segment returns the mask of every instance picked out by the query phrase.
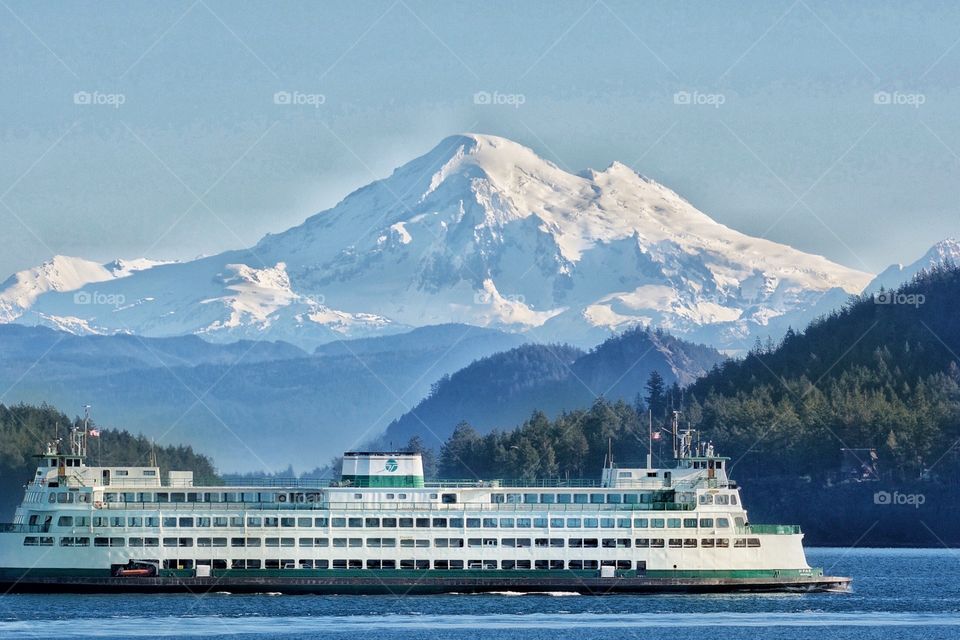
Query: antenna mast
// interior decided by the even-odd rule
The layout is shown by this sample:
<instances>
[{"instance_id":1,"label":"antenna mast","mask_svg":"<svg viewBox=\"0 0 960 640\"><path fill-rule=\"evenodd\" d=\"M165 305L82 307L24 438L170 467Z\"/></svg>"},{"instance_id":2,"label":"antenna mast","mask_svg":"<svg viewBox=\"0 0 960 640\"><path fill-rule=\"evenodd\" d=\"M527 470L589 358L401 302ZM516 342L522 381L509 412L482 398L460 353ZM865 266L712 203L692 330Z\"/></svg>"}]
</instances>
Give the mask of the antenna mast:
<instances>
[{"instance_id":1,"label":"antenna mast","mask_svg":"<svg viewBox=\"0 0 960 640\"><path fill-rule=\"evenodd\" d=\"M673 450L674 459L678 459L682 456L679 448L678 431L679 411L673 410L672 430Z\"/></svg>"},{"instance_id":2,"label":"antenna mast","mask_svg":"<svg viewBox=\"0 0 960 640\"><path fill-rule=\"evenodd\" d=\"M87 452L87 434L89 422L89 415L90 405L84 405L84 419L82 429L75 426L71 427L70 440L70 454L86 458Z\"/></svg>"},{"instance_id":3,"label":"antenna mast","mask_svg":"<svg viewBox=\"0 0 960 640\"><path fill-rule=\"evenodd\" d=\"M647 465L647 469L652 469L652 449L653 435L652 414L652 410L648 410L648 442Z\"/></svg>"}]
</instances>

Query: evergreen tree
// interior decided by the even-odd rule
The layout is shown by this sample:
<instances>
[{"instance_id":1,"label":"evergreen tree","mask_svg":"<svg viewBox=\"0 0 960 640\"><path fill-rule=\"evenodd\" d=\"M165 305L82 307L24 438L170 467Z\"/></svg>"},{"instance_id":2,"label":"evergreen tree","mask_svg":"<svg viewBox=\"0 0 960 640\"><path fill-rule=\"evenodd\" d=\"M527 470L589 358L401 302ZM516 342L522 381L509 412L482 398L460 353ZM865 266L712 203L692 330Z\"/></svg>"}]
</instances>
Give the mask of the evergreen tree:
<instances>
[{"instance_id":1,"label":"evergreen tree","mask_svg":"<svg viewBox=\"0 0 960 640\"><path fill-rule=\"evenodd\" d=\"M429 479L433 479L437 477L437 462L436 455L433 449L426 446L422 439L418 436L414 434L403 449L408 452L419 453L421 456L425 478Z\"/></svg>"},{"instance_id":2,"label":"evergreen tree","mask_svg":"<svg viewBox=\"0 0 960 640\"><path fill-rule=\"evenodd\" d=\"M480 438L475 429L466 422L461 422L455 428L451 436L442 447L438 467L440 477L451 479L463 479L474 478L475 472L472 467L483 466L475 463L471 464L476 458L472 453L479 442Z\"/></svg>"},{"instance_id":3,"label":"evergreen tree","mask_svg":"<svg viewBox=\"0 0 960 640\"><path fill-rule=\"evenodd\" d=\"M645 399L648 409L652 412L655 419L660 420L666 415L667 408L667 404L665 392L665 383L661 374L654 369L650 374L646 383L645 387L647 394Z\"/></svg>"}]
</instances>

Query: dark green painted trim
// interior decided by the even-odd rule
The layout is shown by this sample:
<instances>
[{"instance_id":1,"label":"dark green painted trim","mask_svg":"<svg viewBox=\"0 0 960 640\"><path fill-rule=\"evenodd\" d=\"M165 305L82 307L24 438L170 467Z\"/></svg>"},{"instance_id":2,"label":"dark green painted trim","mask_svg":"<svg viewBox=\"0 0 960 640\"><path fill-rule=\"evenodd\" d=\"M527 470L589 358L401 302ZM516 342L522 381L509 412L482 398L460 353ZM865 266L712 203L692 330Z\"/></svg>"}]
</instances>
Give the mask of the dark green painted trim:
<instances>
[{"instance_id":1,"label":"dark green painted trim","mask_svg":"<svg viewBox=\"0 0 960 640\"><path fill-rule=\"evenodd\" d=\"M361 488L424 488L424 480L422 476L410 475L385 476L377 475L343 475L341 478L341 487L345 485Z\"/></svg>"},{"instance_id":2,"label":"dark green painted trim","mask_svg":"<svg viewBox=\"0 0 960 640\"><path fill-rule=\"evenodd\" d=\"M647 570L646 576L652 578L765 578L788 577L819 577L823 575L823 568L813 568L811 569L780 569L758 570Z\"/></svg>"}]
</instances>

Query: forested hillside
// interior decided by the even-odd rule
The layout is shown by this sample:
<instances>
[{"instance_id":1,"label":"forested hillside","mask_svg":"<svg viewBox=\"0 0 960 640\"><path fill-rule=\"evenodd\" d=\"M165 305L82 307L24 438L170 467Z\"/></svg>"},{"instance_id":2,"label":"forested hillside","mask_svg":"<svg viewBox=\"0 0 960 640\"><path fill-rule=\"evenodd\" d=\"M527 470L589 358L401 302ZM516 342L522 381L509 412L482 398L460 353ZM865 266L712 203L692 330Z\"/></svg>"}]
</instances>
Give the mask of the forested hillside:
<instances>
[{"instance_id":1,"label":"forested hillside","mask_svg":"<svg viewBox=\"0 0 960 640\"><path fill-rule=\"evenodd\" d=\"M52 442L58 436L65 438L71 426L81 423L79 418L71 418L61 411L46 405L34 406L22 404L7 406L0 404L0 518L8 520L23 497L23 487L34 475L37 463L34 456L42 452L47 442ZM189 446L154 446L144 436L135 436L124 430L100 429L100 438L89 438L88 464L121 465L147 465L153 452L162 471L175 470L193 470L196 483L218 483L217 474L210 459L193 451Z\"/></svg>"},{"instance_id":2,"label":"forested hillside","mask_svg":"<svg viewBox=\"0 0 960 640\"><path fill-rule=\"evenodd\" d=\"M877 448L880 471L886 479L945 479L954 477L958 469L954 448L960 435L960 318L955 309L960 296L960 269L948 267L922 274L896 291L853 299L844 308L816 321L801 333L790 331L779 345L758 346L743 360L727 361L685 389L651 372L634 402L595 400L590 408L563 412L553 421L539 411L515 430L482 434L470 420L460 424L443 446L439 467L441 477L521 477L596 476L610 443L616 460L640 462L646 453L648 410L658 430L667 426L673 410L682 410L682 425L690 425L734 459L737 476L808 476L835 479L841 467L841 448ZM464 380L462 388L485 388L482 380ZM468 413L452 407L448 416L462 418ZM549 406L555 396L547 395L540 406ZM486 396L486 403L497 403L495 396Z\"/></svg>"},{"instance_id":3,"label":"forested hillside","mask_svg":"<svg viewBox=\"0 0 960 640\"><path fill-rule=\"evenodd\" d=\"M776 348L758 346L743 360L726 362L685 390L685 418L733 455L740 456L740 472L770 475L826 474L839 468L840 448L877 448L882 472L904 479L954 474L957 460L952 449L960 436L960 315L956 312L960 293L960 270L948 265L922 274L897 290L854 299L838 311L811 324L803 333L789 332Z\"/></svg>"},{"instance_id":4,"label":"forested hillside","mask_svg":"<svg viewBox=\"0 0 960 640\"><path fill-rule=\"evenodd\" d=\"M513 427L537 410L551 416L590 405L597 397L633 402L650 374L655 371L668 383L686 383L701 375L723 358L715 349L684 341L659 331L636 328L610 338L587 353L570 346L536 344L526 345L482 359L436 383L430 395L413 409L390 425L384 439L399 442L419 434L429 446L439 447L452 432L457 423L464 420L482 432Z\"/></svg>"}]
</instances>

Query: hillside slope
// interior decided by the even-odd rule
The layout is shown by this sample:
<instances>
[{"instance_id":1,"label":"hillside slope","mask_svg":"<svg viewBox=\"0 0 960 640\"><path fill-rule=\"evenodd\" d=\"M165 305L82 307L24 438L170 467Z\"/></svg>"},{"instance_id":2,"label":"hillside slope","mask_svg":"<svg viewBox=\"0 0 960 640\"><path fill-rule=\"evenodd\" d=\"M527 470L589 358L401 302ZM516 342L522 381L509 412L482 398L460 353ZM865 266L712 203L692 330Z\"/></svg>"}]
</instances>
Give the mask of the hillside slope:
<instances>
[{"instance_id":1,"label":"hillside slope","mask_svg":"<svg viewBox=\"0 0 960 640\"><path fill-rule=\"evenodd\" d=\"M746 456L739 463L746 472L787 475L836 473L840 467L840 448L877 448L884 472L904 479L954 473L960 467L951 447L960 435L960 319L955 305L960 296L960 268L937 267L896 290L862 297L812 324L800 333L789 333L776 349L756 349L744 360L726 362L687 388L688 418L732 454Z\"/></svg>"},{"instance_id":2,"label":"hillside slope","mask_svg":"<svg viewBox=\"0 0 960 640\"><path fill-rule=\"evenodd\" d=\"M501 332L465 326L421 328L406 349L402 336L378 338L354 347L347 341L312 355L288 344L249 341L224 345L208 343L193 335L171 338L143 338L136 336L75 336L47 329L11 325L0 328L0 382L7 400L39 403L48 401L67 408L92 404L98 417L105 425L118 426L159 438L160 442L185 441L215 458L217 465L228 471L272 470L293 464L299 469L311 469L380 432L391 422L428 394L431 382L492 353L517 346L523 338Z\"/></svg>"},{"instance_id":3,"label":"hillside slope","mask_svg":"<svg viewBox=\"0 0 960 640\"><path fill-rule=\"evenodd\" d=\"M588 353L569 346L531 344L485 358L435 384L431 395L388 427L385 437L388 441L403 442L417 434L430 446L440 447L460 421L466 421L482 432L497 428L504 429L513 428L537 409L552 417L563 411L590 405L599 395L611 400L622 399L633 403L652 371L659 371L668 384L676 381L687 383L723 359L714 349L689 343L658 331L633 329L606 341Z\"/></svg>"},{"instance_id":4,"label":"hillside slope","mask_svg":"<svg viewBox=\"0 0 960 640\"><path fill-rule=\"evenodd\" d=\"M0 519L10 523L15 509L23 499L23 487L35 474L37 463L35 455L42 452L47 442L52 442L57 436L64 437L69 427L79 420L43 403L38 406L0 404ZM90 464L121 465L147 465L152 452L163 472L170 470L192 470L198 483L216 483L218 479L212 461L207 457L196 453L192 447L183 445L155 446L146 438L132 435L126 431L101 428L100 439L92 439Z\"/></svg>"}]
</instances>

